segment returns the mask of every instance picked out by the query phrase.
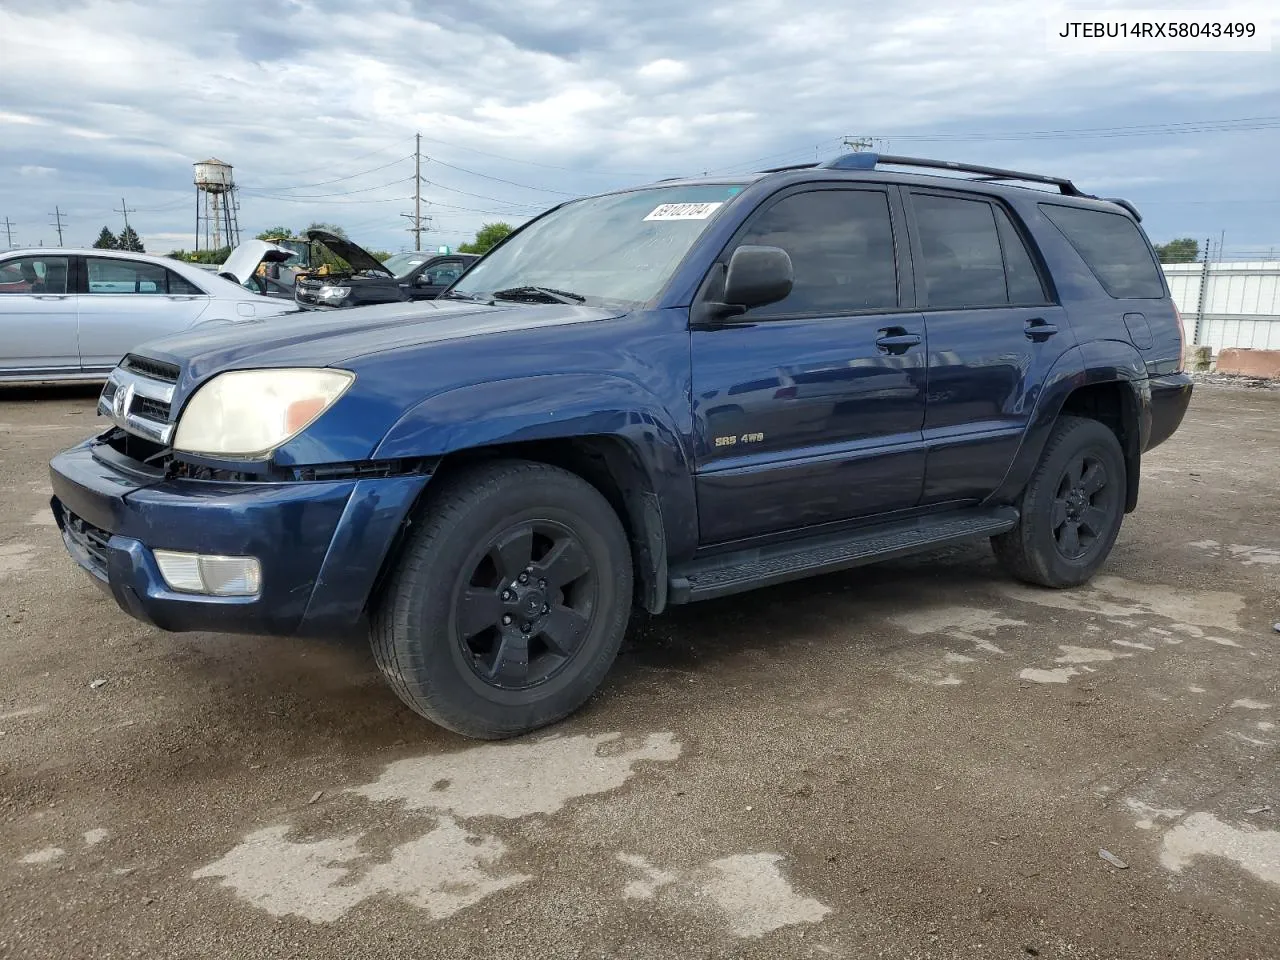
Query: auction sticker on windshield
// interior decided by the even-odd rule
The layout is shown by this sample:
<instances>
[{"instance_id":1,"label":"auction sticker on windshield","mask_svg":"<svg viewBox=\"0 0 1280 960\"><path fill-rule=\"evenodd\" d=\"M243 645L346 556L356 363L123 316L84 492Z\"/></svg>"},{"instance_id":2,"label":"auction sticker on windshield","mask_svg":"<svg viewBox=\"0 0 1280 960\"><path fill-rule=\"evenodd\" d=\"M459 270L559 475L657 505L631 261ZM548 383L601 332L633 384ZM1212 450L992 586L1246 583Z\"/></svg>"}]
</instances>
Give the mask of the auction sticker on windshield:
<instances>
[{"instance_id":1,"label":"auction sticker on windshield","mask_svg":"<svg viewBox=\"0 0 1280 960\"><path fill-rule=\"evenodd\" d=\"M701 220L708 219L724 202L710 202L667 203L658 206L643 219L647 221L668 220Z\"/></svg>"}]
</instances>

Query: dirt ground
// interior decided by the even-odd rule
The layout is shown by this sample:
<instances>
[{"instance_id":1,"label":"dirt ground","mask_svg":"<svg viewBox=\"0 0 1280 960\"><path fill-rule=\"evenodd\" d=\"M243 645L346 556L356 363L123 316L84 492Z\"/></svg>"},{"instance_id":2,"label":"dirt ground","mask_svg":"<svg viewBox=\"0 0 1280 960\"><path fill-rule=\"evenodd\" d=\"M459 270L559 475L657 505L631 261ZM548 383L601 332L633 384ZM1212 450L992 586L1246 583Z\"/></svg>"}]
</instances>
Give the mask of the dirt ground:
<instances>
[{"instance_id":1,"label":"dirt ground","mask_svg":"<svg viewBox=\"0 0 1280 960\"><path fill-rule=\"evenodd\" d=\"M985 544L693 606L635 625L606 687L581 713L544 734L496 746L464 741L411 715L384 686L365 647L221 635L167 635L125 617L65 555L48 512L47 458L95 430L92 389L0 392L0 957L870 958L1274 958L1280 955L1280 674L1280 563L1280 392L1200 385L1184 428L1145 461L1142 497L1103 575L1089 588L1057 593L1020 587L999 573Z\"/></svg>"}]
</instances>

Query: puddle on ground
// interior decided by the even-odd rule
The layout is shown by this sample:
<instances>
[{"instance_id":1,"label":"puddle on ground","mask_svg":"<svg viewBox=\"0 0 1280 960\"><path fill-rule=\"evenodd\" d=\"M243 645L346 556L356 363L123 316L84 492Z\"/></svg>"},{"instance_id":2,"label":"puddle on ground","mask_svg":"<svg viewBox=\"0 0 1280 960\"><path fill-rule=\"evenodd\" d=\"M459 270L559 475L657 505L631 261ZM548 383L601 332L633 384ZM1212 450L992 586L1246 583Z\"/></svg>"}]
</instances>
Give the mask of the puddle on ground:
<instances>
[{"instance_id":1,"label":"puddle on ground","mask_svg":"<svg viewBox=\"0 0 1280 960\"><path fill-rule=\"evenodd\" d=\"M1258 546L1235 544L1221 544L1213 539L1188 543L1188 547L1212 553L1235 560L1245 565L1280 565L1280 549Z\"/></svg>"},{"instance_id":2,"label":"puddle on ground","mask_svg":"<svg viewBox=\"0 0 1280 960\"><path fill-rule=\"evenodd\" d=\"M257 831L217 861L192 873L193 878L220 878L241 897L274 916L295 915L315 923L336 921L362 901L381 894L397 895L425 911L434 919L442 919L497 892L530 879L516 872L498 873L495 866L507 851L499 839L472 834L449 818L441 818L434 828L418 838L395 848L387 860L373 864L359 848L360 834L308 841L288 841L289 826L277 825Z\"/></svg>"},{"instance_id":3,"label":"puddle on ground","mask_svg":"<svg viewBox=\"0 0 1280 960\"><path fill-rule=\"evenodd\" d=\"M1233 826L1208 813L1198 812L1186 817L1164 835L1160 858L1163 866L1179 874L1195 860L1202 857L1226 858L1265 882L1280 885L1280 831L1258 829L1250 825Z\"/></svg>"},{"instance_id":4,"label":"puddle on ground","mask_svg":"<svg viewBox=\"0 0 1280 960\"><path fill-rule=\"evenodd\" d=\"M941 634L972 644L977 650L991 653L1002 654L1003 650L981 634L990 634L1003 627L1026 626L1025 621L1003 617L987 609L961 606L930 608L907 612L888 618L891 622L914 635Z\"/></svg>"},{"instance_id":5,"label":"puddle on ground","mask_svg":"<svg viewBox=\"0 0 1280 960\"><path fill-rule=\"evenodd\" d=\"M489 815L516 819L536 813L552 814L572 799L606 792L622 786L633 774L638 761L675 761L680 755L680 746L671 733L653 733L631 746L616 733L591 736L553 737L534 742L484 745L456 753L408 759L392 763L376 782L349 791L374 801L397 800L410 809L453 813L463 818Z\"/></svg>"},{"instance_id":6,"label":"puddle on ground","mask_svg":"<svg viewBox=\"0 0 1280 960\"><path fill-rule=\"evenodd\" d=\"M661 895L670 902L688 908L696 904L711 903L727 921L731 934L743 938L757 938L787 926L820 922L831 910L817 900L796 893L778 865L785 859L777 853L750 853L722 857L685 873L676 873L659 869L641 857L620 853L617 859L643 875L642 879L630 881L623 889L623 899L652 899Z\"/></svg>"}]
</instances>

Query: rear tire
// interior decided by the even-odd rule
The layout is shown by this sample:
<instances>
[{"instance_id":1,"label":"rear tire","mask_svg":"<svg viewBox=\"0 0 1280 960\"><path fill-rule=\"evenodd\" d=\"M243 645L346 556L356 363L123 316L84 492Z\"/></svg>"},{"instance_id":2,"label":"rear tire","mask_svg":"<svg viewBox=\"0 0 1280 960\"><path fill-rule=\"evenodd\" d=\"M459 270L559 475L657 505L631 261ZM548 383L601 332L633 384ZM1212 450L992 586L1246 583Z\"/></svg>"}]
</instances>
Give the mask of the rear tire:
<instances>
[{"instance_id":1,"label":"rear tire","mask_svg":"<svg viewBox=\"0 0 1280 960\"><path fill-rule=\"evenodd\" d=\"M613 662L626 629L632 600L632 560L626 533L610 505L596 489L575 474L544 464L509 460L480 465L447 481L427 500L422 521L413 530L373 616L371 638L374 657L392 688L410 708L437 724L469 737L494 740L522 734L562 719L582 705L599 686Z\"/></svg>"},{"instance_id":2,"label":"rear tire","mask_svg":"<svg viewBox=\"0 0 1280 960\"><path fill-rule=\"evenodd\" d=\"M1055 426L1022 497L1020 522L1013 530L990 539L998 561L1015 577L1029 583L1055 588L1068 588L1088 582L1103 565L1117 538L1124 516L1126 471L1123 453L1114 432L1099 421L1064 415Z\"/></svg>"}]
</instances>

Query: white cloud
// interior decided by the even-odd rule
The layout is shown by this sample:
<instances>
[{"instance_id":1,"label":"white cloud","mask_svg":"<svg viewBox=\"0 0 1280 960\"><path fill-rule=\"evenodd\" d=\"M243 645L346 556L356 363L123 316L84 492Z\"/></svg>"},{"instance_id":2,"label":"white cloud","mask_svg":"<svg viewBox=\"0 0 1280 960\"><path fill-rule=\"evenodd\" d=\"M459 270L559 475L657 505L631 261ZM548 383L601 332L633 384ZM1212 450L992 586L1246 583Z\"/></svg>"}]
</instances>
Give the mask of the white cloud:
<instances>
[{"instance_id":1,"label":"white cloud","mask_svg":"<svg viewBox=\"0 0 1280 960\"><path fill-rule=\"evenodd\" d=\"M56 169L44 191L14 198L12 216L37 228L52 201L72 210L72 235L92 239L124 191L144 233L181 233L191 216L190 163L212 152L234 164L244 192L240 217L245 228L338 219L373 246L396 248L412 240L403 228L412 134L421 131L431 158L513 182L505 184L429 163L433 243L462 240L485 219L520 220L560 196L701 170L748 169L754 157L804 161L836 151L842 135L934 132L1043 130L1269 114L1280 84L1275 55L1173 55L1061 56L1046 49L1040 5L1032 0L980 0L962 9L927 0L884 4L778 0L528 2L513 6L494 0L440 6L392 0L370 9L329 0L271 0L245 7L205 0L171 4L69 0L28 13L0 7L0 34L25 39L7 47L0 82L0 175L35 166ZM1232 194L1277 196L1265 169L1280 134L1260 132L1144 140L926 143L898 150L1042 169L1113 188L1215 190L1213 169L1179 151L1233 152ZM1278 207L1237 204L1231 210L1204 209L1204 216L1258 224Z\"/></svg>"}]
</instances>

